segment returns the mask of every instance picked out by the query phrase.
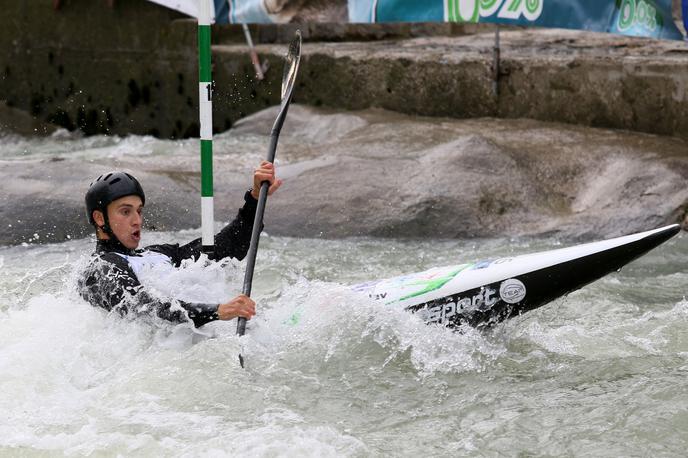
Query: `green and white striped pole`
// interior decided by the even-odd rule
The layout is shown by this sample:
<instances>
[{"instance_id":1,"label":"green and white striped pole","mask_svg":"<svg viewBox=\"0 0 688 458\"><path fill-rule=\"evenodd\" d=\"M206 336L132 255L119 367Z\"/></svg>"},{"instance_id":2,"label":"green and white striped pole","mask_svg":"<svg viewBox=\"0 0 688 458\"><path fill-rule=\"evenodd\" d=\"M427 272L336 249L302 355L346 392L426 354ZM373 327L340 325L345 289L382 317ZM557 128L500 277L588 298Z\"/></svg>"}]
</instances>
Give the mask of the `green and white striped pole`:
<instances>
[{"instance_id":1,"label":"green and white striped pole","mask_svg":"<svg viewBox=\"0 0 688 458\"><path fill-rule=\"evenodd\" d=\"M212 82L211 59L211 25L213 7L212 0L199 0L198 31L199 77L199 102L201 161L201 192L202 252L211 253L214 248L214 216L213 193L212 144Z\"/></svg>"}]
</instances>

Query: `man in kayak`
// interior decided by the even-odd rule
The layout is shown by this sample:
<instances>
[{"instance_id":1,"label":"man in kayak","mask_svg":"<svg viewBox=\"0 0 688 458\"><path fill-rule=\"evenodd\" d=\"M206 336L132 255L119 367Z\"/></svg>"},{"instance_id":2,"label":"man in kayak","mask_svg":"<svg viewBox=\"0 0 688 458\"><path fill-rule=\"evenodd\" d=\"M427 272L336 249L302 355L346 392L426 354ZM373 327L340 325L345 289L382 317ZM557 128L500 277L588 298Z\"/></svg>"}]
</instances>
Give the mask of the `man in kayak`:
<instances>
[{"instance_id":1,"label":"man in kayak","mask_svg":"<svg viewBox=\"0 0 688 458\"><path fill-rule=\"evenodd\" d=\"M184 259L198 259L202 250L200 237L185 245L173 244L152 245L138 250L142 229L145 194L137 179L125 172L114 172L99 176L90 186L85 197L88 220L95 227L97 239L96 249L78 282L78 289L83 298L93 305L124 314L154 315L173 322L183 322L190 319L197 328L213 320L228 320L238 317L249 319L255 314L255 302L250 298L242 294L224 303L218 304L191 303L175 299L167 300L151 295L139 281L138 275L143 267L161 263L168 263L178 267ZM242 260L248 252L261 181L270 182L269 195L281 187L282 181L276 178L274 165L264 160L253 174L253 188L244 194L244 204L233 221L215 235L214 250L209 259L216 260L230 257Z\"/></svg>"}]
</instances>

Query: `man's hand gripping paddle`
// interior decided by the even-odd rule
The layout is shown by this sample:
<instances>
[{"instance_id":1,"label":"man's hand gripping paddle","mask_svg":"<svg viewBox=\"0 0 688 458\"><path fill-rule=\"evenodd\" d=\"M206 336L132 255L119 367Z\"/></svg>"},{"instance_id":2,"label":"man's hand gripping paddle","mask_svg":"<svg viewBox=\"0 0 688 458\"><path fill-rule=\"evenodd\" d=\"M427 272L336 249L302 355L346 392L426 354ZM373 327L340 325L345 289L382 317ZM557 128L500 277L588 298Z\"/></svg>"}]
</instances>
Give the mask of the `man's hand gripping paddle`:
<instances>
[{"instance_id":1,"label":"man's hand gripping paddle","mask_svg":"<svg viewBox=\"0 0 688 458\"><path fill-rule=\"evenodd\" d=\"M292 95L293 89L299 66L301 49L301 33L297 30L294 38L290 44L285 63L281 91L281 107L272 128L268 152L267 161L273 164L280 132L286 117ZM247 263L243 286L243 294L250 297L251 293L253 275L258 247L260 233L266 204L269 185L268 180L261 183L256 213L253 226L250 245L247 257ZM237 333L240 337L245 334L246 319L239 316L237 324ZM239 357L240 365L244 368L244 359L240 353Z\"/></svg>"}]
</instances>

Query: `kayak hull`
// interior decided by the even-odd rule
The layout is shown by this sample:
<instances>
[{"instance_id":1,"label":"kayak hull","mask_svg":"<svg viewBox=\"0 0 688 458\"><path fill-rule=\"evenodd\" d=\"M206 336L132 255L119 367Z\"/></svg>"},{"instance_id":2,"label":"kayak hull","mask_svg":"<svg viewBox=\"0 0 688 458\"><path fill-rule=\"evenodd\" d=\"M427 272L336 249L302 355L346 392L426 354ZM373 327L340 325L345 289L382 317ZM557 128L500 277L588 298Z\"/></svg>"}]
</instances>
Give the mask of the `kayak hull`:
<instances>
[{"instance_id":1,"label":"kayak hull","mask_svg":"<svg viewBox=\"0 0 688 458\"><path fill-rule=\"evenodd\" d=\"M365 292L373 299L419 314L426 322L455 327L467 324L479 328L484 328L544 305L620 269L629 263L668 240L680 231L680 225L672 225L654 230L609 240L539 253L434 269L424 272L356 286L356 290Z\"/></svg>"}]
</instances>

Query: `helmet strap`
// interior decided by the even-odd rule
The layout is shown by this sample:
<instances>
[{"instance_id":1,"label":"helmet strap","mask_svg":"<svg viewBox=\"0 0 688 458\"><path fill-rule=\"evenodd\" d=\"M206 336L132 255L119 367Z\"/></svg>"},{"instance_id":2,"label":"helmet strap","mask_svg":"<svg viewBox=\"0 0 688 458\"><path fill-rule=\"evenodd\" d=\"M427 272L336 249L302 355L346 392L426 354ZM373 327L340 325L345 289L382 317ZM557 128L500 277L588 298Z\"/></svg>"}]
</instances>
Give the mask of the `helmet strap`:
<instances>
[{"instance_id":1,"label":"helmet strap","mask_svg":"<svg viewBox=\"0 0 688 458\"><path fill-rule=\"evenodd\" d=\"M102 231L110 237L116 239L116 237L113 232L111 228L109 223L109 219L107 209L106 207L102 212L104 219L104 223L101 227L100 225L99 227Z\"/></svg>"},{"instance_id":2,"label":"helmet strap","mask_svg":"<svg viewBox=\"0 0 688 458\"><path fill-rule=\"evenodd\" d=\"M103 209L105 210L101 210L104 219L104 223L101 227L96 224L97 229L98 228L112 240L117 242L117 243L121 244L121 243L112 230L109 223L109 219L108 215L107 208Z\"/></svg>"}]
</instances>

